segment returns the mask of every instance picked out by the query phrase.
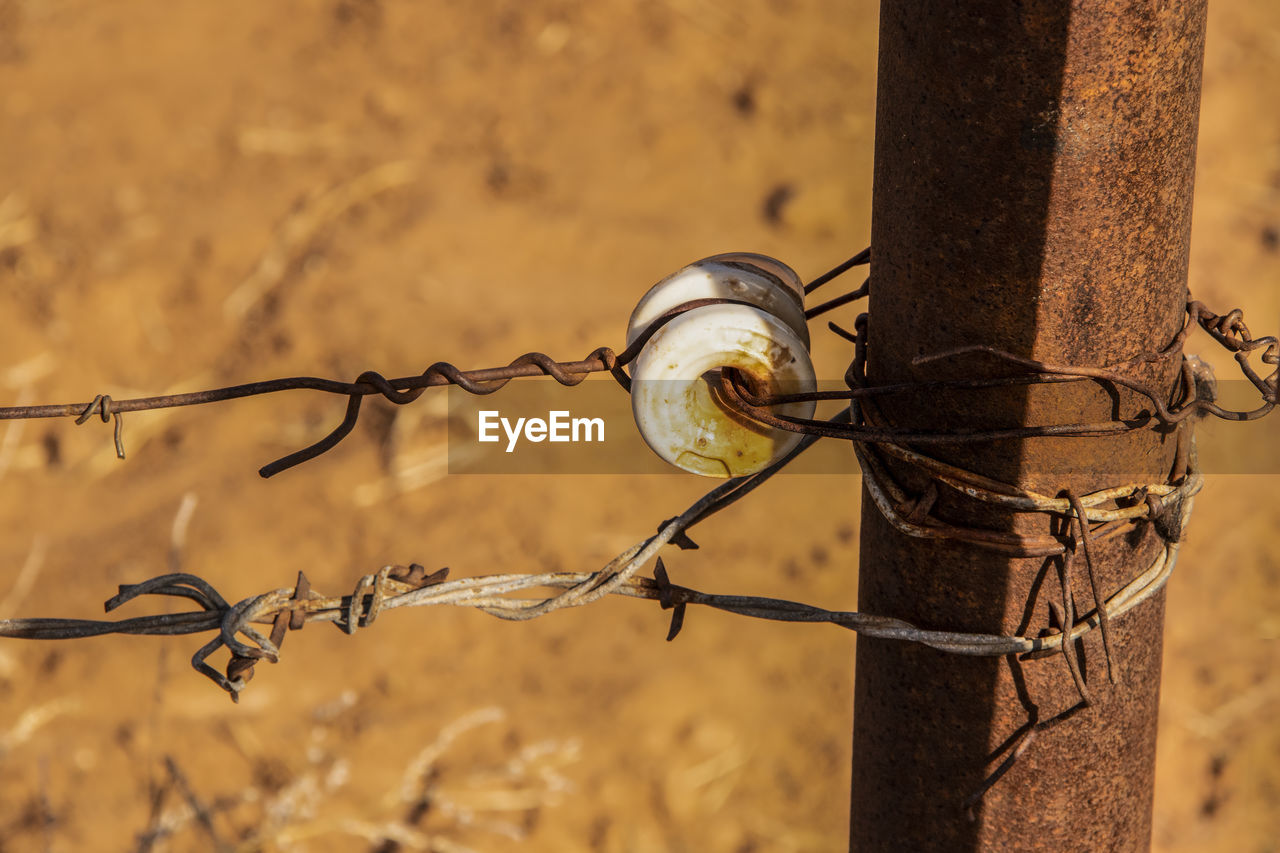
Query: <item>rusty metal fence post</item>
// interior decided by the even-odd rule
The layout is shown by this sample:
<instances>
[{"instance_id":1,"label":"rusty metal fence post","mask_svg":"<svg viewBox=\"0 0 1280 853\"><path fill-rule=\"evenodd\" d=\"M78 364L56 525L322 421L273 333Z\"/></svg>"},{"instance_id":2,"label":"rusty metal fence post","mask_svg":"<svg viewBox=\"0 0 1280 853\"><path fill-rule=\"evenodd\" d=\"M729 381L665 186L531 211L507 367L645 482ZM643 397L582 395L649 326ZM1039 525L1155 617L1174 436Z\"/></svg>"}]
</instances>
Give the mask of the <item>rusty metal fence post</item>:
<instances>
[{"instance_id":1,"label":"rusty metal fence post","mask_svg":"<svg viewBox=\"0 0 1280 853\"><path fill-rule=\"evenodd\" d=\"M915 356L982 343L1050 362L1102 366L1168 345L1183 321L1206 0L1027 0L1015 3L883 0L881 14L872 242L874 252L867 371L874 382L1007 372L1009 368L979 355L925 367L911 364ZM1149 846L1164 595L1127 614L1112 630L1120 682L1107 684L1098 631L1087 635L1081 652L1095 705L1064 716L1080 700L1060 656L1025 661L950 655L906 643L861 638L857 649L850 846L856 850L1139 850ZM1055 558L1010 558L958 544L906 538L891 528L865 495L859 609L945 630L1024 634L1048 627ZM928 452L994 478L1056 494L1065 489L1083 492L1127 482L1162 482L1175 454L1170 435L1143 429L1122 437L1034 439ZM897 426L927 428L987 427L1111 418L1118 404L1097 387L1074 384L939 395L882 406ZM1097 551L1102 588L1112 592L1148 564L1161 542L1148 524L1138 534L1109 541ZM1044 534L1044 516L997 515L952 493L940 495L934 512L955 521ZM1057 718L1011 768L968 812L964 805L1027 725ZM1137 366L1136 377L1171 388L1179 365L1170 360Z\"/></svg>"}]
</instances>

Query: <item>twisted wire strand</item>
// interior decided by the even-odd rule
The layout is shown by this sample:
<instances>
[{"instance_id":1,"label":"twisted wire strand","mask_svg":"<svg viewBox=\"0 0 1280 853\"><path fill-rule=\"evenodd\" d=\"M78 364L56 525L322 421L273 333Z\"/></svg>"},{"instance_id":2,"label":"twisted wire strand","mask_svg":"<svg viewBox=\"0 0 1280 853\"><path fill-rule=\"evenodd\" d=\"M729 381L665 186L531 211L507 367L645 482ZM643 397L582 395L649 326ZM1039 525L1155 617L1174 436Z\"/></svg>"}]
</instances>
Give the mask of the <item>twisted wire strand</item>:
<instances>
[{"instance_id":1,"label":"twisted wire strand","mask_svg":"<svg viewBox=\"0 0 1280 853\"><path fill-rule=\"evenodd\" d=\"M186 393L121 400L98 394L91 403L0 407L0 420L73 417L78 425L97 414L104 423L114 418L114 439L118 458L125 459L121 413L205 404L293 390L312 390L349 397L343 420L328 435L311 445L259 468L260 476L266 479L321 455L339 444L357 425L363 397L377 394L397 406L414 402L426 388L452 384L473 395L491 395L516 378L547 376L564 386L576 386L592 373L609 372L624 389L630 391L630 378L623 368L637 357L646 342L664 325L682 313L715 304L750 304L735 299L709 298L688 301L660 315L621 354L608 347L599 347L579 361L561 362L542 352L526 353L503 367L463 370L448 362L436 362L416 376L388 379L376 371L364 371L353 383L314 377L290 377Z\"/></svg>"},{"instance_id":2,"label":"twisted wire strand","mask_svg":"<svg viewBox=\"0 0 1280 853\"><path fill-rule=\"evenodd\" d=\"M348 634L373 621L383 609L431 604L469 605L506 620L524 621L567 607L582 606L624 589L634 589L635 574L669 542L685 550L698 547L687 535L688 529L739 500L783 468L817 440L816 436L804 439L790 453L755 475L728 481L710 491L678 515L660 524L656 534L627 549L598 572L574 574L510 575L447 582L447 569L429 575L419 566L384 568L379 574L362 577L352 595L330 600L314 594L302 573L293 589L276 589L230 605L211 585L193 574L167 574L136 584L121 586L119 592L105 603L107 613L146 594L188 598L200 606L199 611L109 620L38 618L0 620L0 637L47 640L77 639L108 634L186 634L217 630L217 636L200 648L192 658L192 667L219 685L235 699L253 675L253 664L260 660L276 662L286 629L299 629L308 621L336 621ZM541 600L507 599L508 594L537 586L564 587L561 593ZM233 654L224 676L204 661L223 646ZM256 622L273 623L271 637L264 636L250 625ZM678 603L677 612L683 619L683 603ZM835 420L849 416L843 411Z\"/></svg>"},{"instance_id":3,"label":"twisted wire strand","mask_svg":"<svg viewBox=\"0 0 1280 853\"><path fill-rule=\"evenodd\" d=\"M1055 536L1016 533L950 524L928 515L929 506L922 506L919 498L910 497L892 477L871 448L855 443L854 450L864 475L864 485L875 506L894 528L905 535L917 538L961 541L984 549L1021 557L1041 557L1063 555L1071 547ZM1134 488L1134 494L1144 494L1146 499L1128 508L1099 511L1085 507L1085 520L1102 522L1088 534L1096 542L1106 541L1126 533L1138 522L1163 520L1172 512L1176 517L1183 505L1203 487L1203 478L1188 468L1176 485L1154 484ZM970 488L963 491L970 497L988 504L1000 504L1000 493ZM1052 506L1030 506L1020 511L1043 512L1066 516L1071 510L1060 508L1054 502ZM1107 489L1081 497L1081 502L1094 503L1118 490Z\"/></svg>"},{"instance_id":4,"label":"twisted wire strand","mask_svg":"<svg viewBox=\"0 0 1280 853\"><path fill-rule=\"evenodd\" d=\"M871 385L865 377L865 314L860 317L860 331L852 334L831 323L834 332L854 342L863 355L854 359L845 377L849 390L764 396L755 394L738 371L729 371L725 399L749 417L777 429L869 442L902 442L943 445L986 443L994 440L1045 437L1096 437L1121 434L1153 426L1173 427L1198 414L1230 421L1252 421L1270 414L1277 407L1280 367L1263 378L1249 361L1256 352L1263 364L1280 365L1280 339L1274 336L1253 339L1239 308L1219 316L1198 301L1189 299L1186 305L1187 316L1174 339L1161 350L1141 354L1131 360L1103 368L1054 364L1021 356L989 346L972 345L919 356L912 361L917 368L980 354L1026 369L1026 374L990 379L958 379ZM1144 398L1152 408L1131 418L1091 423L1072 423L1010 427L1001 429L915 430L863 423L833 426L817 420L776 414L769 407L801 401L861 400L884 395L946 389L982 389L1001 386L1092 380L1126 388ZM1194 361L1183 357L1181 401L1170 408L1158 390L1122 372L1138 365L1178 356L1192 329L1200 327L1233 355L1243 374L1261 395L1260 405L1250 410L1226 410L1201 390L1205 383L1195 381ZM870 288L866 284L852 295L866 296Z\"/></svg>"},{"instance_id":5,"label":"twisted wire strand","mask_svg":"<svg viewBox=\"0 0 1280 853\"><path fill-rule=\"evenodd\" d=\"M831 322L830 329L855 344L855 357L846 376L849 391L756 397L738 372L727 369L724 398L742 415L778 429L863 442L929 444L966 444L1013 438L1115 435L1150 426L1153 419L1172 426L1199 412L1231 420L1252 420L1269 413L1276 406L1278 370L1263 378L1250 366L1249 357L1260 350L1263 364L1280 364L1280 346L1274 336L1253 339L1239 309L1218 316L1194 300L1188 302L1188 317L1169 347L1108 368L1087 368L1048 364L986 347L971 347L919 357L919 365L980 354L1023 366L1030 372L1012 377L944 379L874 386L865 381L865 314L859 317L857 333L851 333ZM416 376L388 379L376 371L365 371L352 383L314 377L290 377L189 393L122 400L99 394L88 404L0 407L0 420L72 416L81 425L96 413L103 422L113 419L116 456L124 458L122 413L202 404L291 390L315 390L349 397L343 420L321 440L258 469L265 479L327 452L348 436L357 424L363 397L377 393L393 404L404 405L415 401L425 388L451 384L477 396L495 393L514 378L548 376L564 386L576 386L590 373L607 372L628 392L631 380L625 369L656 331L679 314L712 304L747 304L732 299L701 299L679 305L659 317L622 353L601 346L579 361L560 362L541 352L526 353L503 367L464 371L449 362L437 362ZM864 400L881 395L944 389L980 389L1011 385L1091 380L1115 383L1147 397L1155 410L1129 418L1089 424L1056 424L988 430L920 431L867 423L862 419L834 423L774 414L769 407L804 400ZM1121 370L1177 353L1193 327L1198 325L1234 354L1244 374L1262 394L1263 404L1252 411L1228 412L1200 393L1189 364L1183 363L1184 400L1171 410L1150 387L1123 375ZM806 285L808 294L852 268L871 261L868 248ZM861 287L807 311L810 318L869 294L869 278Z\"/></svg>"},{"instance_id":6,"label":"twisted wire strand","mask_svg":"<svg viewBox=\"0 0 1280 853\"><path fill-rule=\"evenodd\" d=\"M896 618L851 611L830 610L793 601L756 596L714 594L670 583L658 551L687 529L738 497L743 483L734 490L716 489L661 526L657 533L623 551L599 571L488 575L448 581L445 569L427 576L421 566L390 566L360 579L350 596L324 597L313 593L301 574L296 587L271 590L231 605L205 581L191 574L166 574L138 584L121 586L120 593L105 603L108 611L145 595L181 596L198 603L199 611L150 615L117 621L37 618L0 620L0 636L27 639L69 639L112 634L176 635L216 631L218 635L193 655L192 666L237 699L251 677L256 661L278 662L283 629L266 636L252 626L259 623L298 628L309 622L332 622L348 633L373 622L382 610L443 605L472 607L499 618L523 622L564 608L584 606L608 595L654 600L675 611L668 639L675 638L690 603L749 617L777 621L833 624L866 636L918 643L946 652L976 656L1039 653L1063 648L1064 636L1074 640L1137 607L1161 590L1175 567L1180 541L1168 538L1152 564L1087 614L1060 620L1060 631L1033 637L925 629ZM204 661L223 646L233 654L225 676ZM561 591L536 599L516 594L545 588ZM654 578L637 576L641 567L657 557ZM1180 507L1182 525L1189 520L1194 501L1189 497ZM745 479L764 480L777 468Z\"/></svg>"}]
</instances>

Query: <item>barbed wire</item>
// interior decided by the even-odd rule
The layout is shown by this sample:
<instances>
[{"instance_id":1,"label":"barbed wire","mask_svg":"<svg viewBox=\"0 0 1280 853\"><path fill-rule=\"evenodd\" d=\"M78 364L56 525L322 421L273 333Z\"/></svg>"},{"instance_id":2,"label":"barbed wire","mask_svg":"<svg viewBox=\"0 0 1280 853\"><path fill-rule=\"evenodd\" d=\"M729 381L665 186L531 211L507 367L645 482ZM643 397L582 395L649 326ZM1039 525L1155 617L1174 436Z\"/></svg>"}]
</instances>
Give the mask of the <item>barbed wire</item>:
<instances>
[{"instance_id":1,"label":"barbed wire","mask_svg":"<svg viewBox=\"0 0 1280 853\"><path fill-rule=\"evenodd\" d=\"M836 332L855 343L855 355L844 377L849 390L763 396L754 394L748 381L738 370L727 370L723 388L727 401L759 422L780 429L864 442L902 442L914 444L966 444L1040 437L1093 437L1120 434L1154 426L1172 427L1199 413L1231 421L1254 421L1272 412L1277 404L1277 370L1262 378L1248 360L1259 350L1263 364L1280 365L1280 339L1274 336L1253 339L1239 308L1220 316L1196 300L1187 300L1187 318L1173 341L1162 350L1144 353L1122 364L1101 368L1059 365L1023 357L989 346L970 346L919 356L912 361L917 367L972 355L984 355L1025 369L1027 373L995 378L955 379L870 385L866 378L867 313L859 316L854 334L837 327ZM1072 423L976 430L966 429L931 431L901 429L874 423L852 423L839 426L771 412L769 407L803 401L857 400L865 404L879 396L949 389L961 390L1089 380L1127 388L1149 401L1152 411L1143 410L1132 417L1094 423ZM1180 374L1180 401L1170 407L1155 388L1121 372L1125 368L1178 356L1191 330L1199 325L1234 356L1244 376L1261 395L1261 403L1252 410L1231 410L1218 406L1210 391L1215 385L1202 362L1184 357Z\"/></svg>"},{"instance_id":2,"label":"barbed wire","mask_svg":"<svg viewBox=\"0 0 1280 853\"><path fill-rule=\"evenodd\" d=\"M599 347L580 361L558 361L542 352L526 353L503 367L463 371L449 362L435 362L417 376L388 379L376 371L364 371L352 383L315 377L290 377L178 394L119 400L100 394L88 403L0 407L0 421L74 416L77 426L97 415L103 423L114 421L113 435L118 459L125 459L122 414L213 403L296 390L309 390L348 396L348 406L342 422L320 441L259 468L259 474L266 479L310 460L333 448L356 427L363 397L376 394L399 406L416 401L426 388L453 385L475 396L495 393L515 378L549 376L563 386L577 386L591 373L610 372L624 390L630 391L631 380L622 368L635 359L651 337L666 323L685 312L715 304L751 304L733 299L709 298L688 301L660 315L620 354L608 347Z\"/></svg>"},{"instance_id":3,"label":"barbed wire","mask_svg":"<svg viewBox=\"0 0 1280 853\"><path fill-rule=\"evenodd\" d=\"M899 619L849 611L834 611L797 602L763 597L714 594L672 584L658 551L669 543L696 549L686 533L691 527L746 495L814 443L817 437L807 437L791 454L758 474L720 486L659 527L657 533L626 549L598 571L491 575L448 581L448 568L429 573L421 565L391 566L361 578L350 595L329 598L314 593L302 572L295 587L274 590L231 604L205 580L188 573L165 574L138 584L121 585L118 593L104 604L108 612L145 595L181 597L197 602L201 610L112 620L50 619L0 619L0 636L25 639L72 639L111 634L175 635L218 631L218 636L195 653L192 665L236 699L249 681L256 661L277 662L286 629L299 629L309 622L332 622L349 634L374 622L385 609L446 605L472 607L505 620L526 621L561 609L586 605L611 594L657 601L674 612L667 640L675 639L683 624L687 605L692 604L773 621L829 623L875 637L919 643L956 654L994 656L1062 648L1062 633L1025 637L926 630ZM1179 539L1170 538L1153 564L1093 612L1071 622L1070 637L1079 638L1110 618L1118 618L1160 590L1175 566ZM1193 469L1188 475L1179 517L1184 522L1190 515L1193 497L1203 480ZM204 661L224 645L233 655L224 677ZM544 598L523 598L516 595L536 588L556 588L564 591ZM656 558L654 578L636 577L640 568ZM1101 493L1079 498L1077 505L1098 503ZM254 629L253 624L272 624L270 637Z\"/></svg>"},{"instance_id":4,"label":"barbed wire","mask_svg":"<svg viewBox=\"0 0 1280 853\"><path fill-rule=\"evenodd\" d=\"M397 406L414 402L426 388L452 384L475 396L493 394L515 378L549 376L564 386L576 386L592 373L609 372L625 390L630 391L630 378L622 368L635 359L651 337L668 322L686 311L717 304L752 304L734 299L708 298L688 301L660 315L620 354L608 347L598 347L580 361L558 361L542 352L526 353L503 367L463 370L448 362L435 362L417 376L388 379L376 371L365 371L352 382L312 377L289 377L185 393L120 400L101 394L88 403L0 407L0 420L19 420L74 416L77 426L97 415L103 423L113 422L113 437L117 458L125 459L122 413L207 404L295 390L310 390L348 396L348 407L342 422L320 441L260 468L258 473L266 479L318 456L333 448L356 427L363 397L378 394ZM869 247L806 285L808 294L854 267L870 263ZM867 282L861 288L806 311L807 320L867 295Z\"/></svg>"},{"instance_id":5,"label":"barbed wire","mask_svg":"<svg viewBox=\"0 0 1280 853\"><path fill-rule=\"evenodd\" d=\"M406 607L464 606L507 620L524 621L614 595L655 601L672 612L667 640L678 636L690 604L765 620L833 624L866 636L921 644L947 653L987 656L1061 654L1084 707L1092 702L1075 640L1099 629L1110 681L1118 682L1120 666L1113 653L1110 624L1161 591L1175 567L1184 529L1202 485L1190 423L1198 415L1245 422L1270 414L1277 406L1280 342L1275 336L1253 338L1239 309L1220 315L1189 298L1186 320L1166 347L1102 368L1053 364L980 345L921 355L912 364L921 369L943 362L983 356L1024 371L1014 375L871 384L866 375L868 313L859 314L852 331L830 322L831 331L855 345L843 390L765 396L742 372L726 367L709 376L716 397L747 420L804 435L794 449L758 474L726 481L596 571L489 575L449 580L447 568L429 572L419 564L387 566L360 579L348 596L318 595L301 571L295 584L231 602L193 573L172 573L124 586L104 604L108 613L146 595L187 598L199 609L114 620L35 618L0 620L0 637L57 640L112 634L178 635L217 632L192 658L192 666L237 700L259 661L277 662L286 633L312 622L330 622L349 634L374 622L383 611ZM1013 556L1056 556L1062 601L1048 604L1054 621L1034 637L934 630L886 615L834 610L783 599L710 593L672 583L659 551L670 544L687 551L698 547L688 534L694 526L752 492L824 436L852 442L871 501L895 529L910 537L951 540ZM546 376L565 386L579 385L589 374L607 372L628 392L632 381L625 369L657 330L680 314L713 304L749 304L731 299L700 299L676 306L656 319L621 353L602 346L578 361L558 361L541 352L526 353L503 367L464 371L449 362L437 362L416 376L390 379L368 370L351 382L311 377L290 377L175 395L119 400L101 394L86 404L0 407L0 420L55 417L112 422L117 456L124 458L121 414L222 401L292 390L322 391L349 398L343 421L321 440L259 469L268 478L331 450L355 428L364 397L376 394L399 406L413 402L428 388L452 384L473 395L492 394L516 378ZM1105 436L1152 428L1176 432L1175 458L1166 482L1126 483L1079 496L1067 490L1053 496L992 479L927 455L916 447L975 444L1014 438ZM895 427L879 408L879 400L888 395L1086 381L1128 390L1145 404L1139 412L1105 421L976 429L920 430ZM1097 582L1091 547L1150 523L1163 545L1151 563L1109 596ZM943 488L1000 511L1048 514L1066 520L1062 533L1030 534L950 523L933 512ZM1181 355L1185 341L1197 327L1230 352L1261 400L1253 409L1233 410L1217 405L1214 375L1197 357ZM1129 374L1137 366L1181 357L1176 387L1165 394ZM840 401L847 406L828 419L788 417L771 409L799 401ZM1033 720L1001 766L982 784L977 798L1023 753L1042 724ZM1082 557L1094 607L1078 614L1070 578ZM870 294L869 278L860 287L805 311L810 320ZM924 489L913 495L891 474L885 456L923 475ZM806 285L806 295L870 259L869 248ZM225 647L231 655L223 673L208 664L210 656ZM1277 368L1264 376L1251 364L1254 357ZM652 578L638 574L651 561L655 566Z\"/></svg>"},{"instance_id":6,"label":"barbed wire","mask_svg":"<svg viewBox=\"0 0 1280 853\"><path fill-rule=\"evenodd\" d=\"M1271 412L1277 404L1276 370L1264 379L1251 367L1249 356L1261 349L1263 364L1280 364L1280 344L1275 336L1253 339L1239 309L1218 316L1196 300L1187 301L1188 318L1173 341L1161 351L1143 354L1108 369L1055 365L984 346L968 347L917 357L916 366L980 353L1025 368L1026 374L994 378L967 378L871 385L866 381L866 313L860 315L852 334L832 322L831 329L855 344L855 356L846 372L847 391L756 396L743 374L730 368L722 372L721 396L750 418L779 429L868 442L908 442L914 444L964 444L1047 436L1101 436L1129 432L1156 424L1172 426L1199 412L1228 420L1254 420ZM435 362L417 376L388 379L376 371L365 371L352 382L312 377L291 377L179 394L119 400L100 394L88 403L0 407L0 420L74 417L79 425L96 415L105 423L114 421L113 437L118 458L125 458L122 433L124 413L213 403L292 390L310 390L348 396L348 408L341 423L320 441L258 469L265 479L331 450L356 427L363 397L377 393L398 406L416 401L426 388L453 384L474 395L494 394L514 378L548 376L564 386L576 386L592 373L607 372L628 392L631 380L624 369L658 330L681 313L716 304L751 304L734 299L697 299L678 305L658 317L621 353L601 346L579 361L558 361L542 352L526 353L503 367L463 370L448 362ZM1004 429L923 431L862 423L834 424L772 413L769 407L800 401L860 400L891 394L949 389L984 389L1008 385L1040 384L1088 379L1127 387L1149 400L1155 411L1101 423L1009 427ZM1227 411L1199 393L1193 362L1183 361L1183 399L1170 410L1151 386L1120 373L1120 369L1177 355L1190 332L1198 324L1236 357L1244 375L1262 393L1262 405L1250 411ZM852 268L870 262L870 249L866 249L806 285L808 294ZM807 320L869 295L869 278L859 288L806 311Z\"/></svg>"}]
</instances>

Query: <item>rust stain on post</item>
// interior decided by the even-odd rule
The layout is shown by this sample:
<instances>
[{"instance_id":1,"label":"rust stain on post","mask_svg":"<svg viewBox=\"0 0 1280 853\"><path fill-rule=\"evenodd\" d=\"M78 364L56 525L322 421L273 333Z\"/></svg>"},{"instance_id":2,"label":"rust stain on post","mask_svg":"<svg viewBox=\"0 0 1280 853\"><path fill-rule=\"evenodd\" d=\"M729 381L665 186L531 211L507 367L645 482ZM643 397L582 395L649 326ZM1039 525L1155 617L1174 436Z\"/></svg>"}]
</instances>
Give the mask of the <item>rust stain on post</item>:
<instances>
[{"instance_id":1,"label":"rust stain on post","mask_svg":"<svg viewBox=\"0 0 1280 853\"><path fill-rule=\"evenodd\" d=\"M1009 368L977 355L920 369L912 358L957 347L984 344L1046 361L1094 366L1116 363L1169 344L1183 320L1206 5L1204 1L1075 0L984 3L884 0L881 11L868 372L873 382L1006 372ZM854 850L1141 850L1149 846L1164 595L1160 595L1112 626L1121 683L1107 684L1099 631L1086 636L1082 657L1095 703L1043 732L968 816L962 807L1033 715L1043 722L1071 708L1079 700L1061 656L1022 661L960 657L902 643L862 639L857 652L851 844ZM891 528L865 496L859 609L945 630L1026 634L1048 627L1057 574L1052 560L1008 558L961 544L908 539ZM996 478L1045 491L1088 491L1125 482L1163 482L1175 456L1172 438L1145 429L1121 437L1026 440L928 452ZM1081 383L982 393L960 392L882 406L898 426L947 428L1109 419L1113 402L1096 384ZM1137 535L1111 540L1097 548L1100 585L1112 593L1150 561L1161 544L1148 524ZM953 520L1044 533L1044 516L996 516L952 494L941 497L938 513ZM1172 360L1134 367L1135 377L1171 388L1179 364ZM1076 596L1085 611L1093 606L1084 580L1075 579Z\"/></svg>"}]
</instances>

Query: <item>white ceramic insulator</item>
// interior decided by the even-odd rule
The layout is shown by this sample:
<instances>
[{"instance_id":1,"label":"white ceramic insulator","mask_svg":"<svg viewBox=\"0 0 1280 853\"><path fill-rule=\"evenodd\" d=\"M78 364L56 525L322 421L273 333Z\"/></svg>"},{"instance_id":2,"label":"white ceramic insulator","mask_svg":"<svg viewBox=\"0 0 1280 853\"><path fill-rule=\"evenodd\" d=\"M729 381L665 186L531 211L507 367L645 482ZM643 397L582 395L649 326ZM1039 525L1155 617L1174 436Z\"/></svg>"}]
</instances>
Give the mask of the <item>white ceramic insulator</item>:
<instances>
[{"instance_id":1,"label":"white ceramic insulator","mask_svg":"<svg viewBox=\"0 0 1280 853\"><path fill-rule=\"evenodd\" d=\"M669 310L689 301L709 298L732 299L752 304L783 320L808 349L810 340L803 304L804 291L802 282L792 269L778 260L763 255L750 253L730 253L713 256L688 265L654 285L641 299L630 318L627 331L628 347L655 320Z\"/></svg>"},{"instance_id":2,"label":"white ceramic insulator","mask_svg":"<svg viewBox=\"0 0 1280 853\"><path fill-rule=\"evenodd\" d=\"M663 459L687 471L716 478L740 477L758 472L791 450L803 438L799 433L771 428L739 415L716 394L718 368L733 366L752 377L755 393L767 395L814 392L817 379L805 344L788 324L771 314L752 306L721 304L693 309L670 320L650 338L632 366L632 406L635 420L646 443ZM805 418L811 417L816 404L810 401L773 406L774 413Z\"/></svg>"}]
</instances>

